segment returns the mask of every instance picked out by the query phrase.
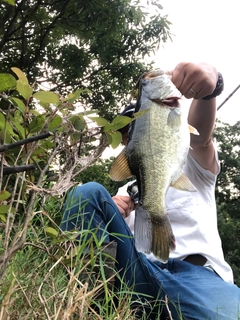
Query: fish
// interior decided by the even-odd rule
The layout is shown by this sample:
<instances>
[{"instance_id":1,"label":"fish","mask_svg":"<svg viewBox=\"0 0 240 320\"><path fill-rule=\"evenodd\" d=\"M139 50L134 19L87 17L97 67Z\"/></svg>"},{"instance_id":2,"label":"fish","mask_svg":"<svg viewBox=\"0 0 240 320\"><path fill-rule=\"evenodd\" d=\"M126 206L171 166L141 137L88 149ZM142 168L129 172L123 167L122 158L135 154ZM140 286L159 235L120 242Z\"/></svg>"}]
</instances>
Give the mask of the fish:
<instances>
[{"instance_id":1,"label":"fish","mask_svg":"<svg viewBox=\"0 0 240 320\"><path fill-rule=\"evenodd\" d=\"M138 251L149 254L153 253L160 261L164 262L168 261L170 252L175 250L176 242L169 219L165 203L167 190L170 186L180 190L197 191L194 186L184 173L182 169L187 157L190 146L190 133L199 134L196 129L188 124L186 108L182 102L182 94L176 87L171 80L170 74L161 69L157 69L146 73L142 75L138 82L138 96L134 115L142 112L143 115L134 119L129 128L127 144L120 154L115 159L110 170L109 174L112 180L119 181L135 176L139 190L139 200L135 212L135 221L134 230L135 246Z\"/></svg>"}]
</instances>

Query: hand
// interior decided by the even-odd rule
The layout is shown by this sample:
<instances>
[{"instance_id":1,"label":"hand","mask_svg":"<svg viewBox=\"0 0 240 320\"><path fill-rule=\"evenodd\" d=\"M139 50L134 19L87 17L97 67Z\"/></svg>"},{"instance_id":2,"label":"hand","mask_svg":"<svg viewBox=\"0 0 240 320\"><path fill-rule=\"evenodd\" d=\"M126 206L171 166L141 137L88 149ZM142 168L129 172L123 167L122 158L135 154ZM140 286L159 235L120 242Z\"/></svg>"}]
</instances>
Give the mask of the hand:
<instances>
[{"instance_id":1,"label":"hand","mask_svg":"<svg viewBox=\"0 0 240 320\"><path fill-rule=\"evenodd\" d=\"M123 217L125 218L129 216L131 211L133 211L135 206L130 196L125 196L117 195L112 197L113 200L117 206Z\"/></svg>"},{"instance_id":2,"label":"hand","mask_svg":"<svg viewBox=\"0 0 240 320\"><path fill-rule=\"evenodd\" d=\"M211 94L214 90L216 86L218 78L218 73L215 67L209 64L203 63L198 64L192 63L183 62L178 64L172 72L172 81L181 93L187 98L201 99L206 96Z\"/></svg>"}]
</instances>

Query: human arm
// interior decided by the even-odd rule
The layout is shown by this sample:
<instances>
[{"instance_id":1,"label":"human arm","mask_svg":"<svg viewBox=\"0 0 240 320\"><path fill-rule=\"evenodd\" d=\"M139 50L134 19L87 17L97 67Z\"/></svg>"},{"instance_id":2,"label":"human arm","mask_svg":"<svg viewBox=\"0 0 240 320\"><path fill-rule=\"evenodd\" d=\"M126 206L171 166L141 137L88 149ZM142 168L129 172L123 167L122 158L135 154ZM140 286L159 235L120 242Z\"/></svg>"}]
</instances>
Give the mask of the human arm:
<instances>
[{"instance_id":1,"label":"human arm","mask_svg":"<svg viewBox=\"0 0 240 320\"><path fill-rule=\"evenodd\" d=\"M135 207L135 206L130 196L127 196L117 195L112 197L113 200L117 206L123 217L125 218L129 216L132 210L133 211Z\"/></svg>"},{"instance_id":2,"label":"human arm","mask_svg":"<svg viewBox=\"0 0 240 320\"><path fill-rule=\"evenodd\" d=\"M212 93L215 89L218 78L218 71L211 65L202 63L200 64L188 63L184 62L179 64L172 72L172 81L183 95L188 99L193 98L190 108L188 118L189 124L196 128L200 134L198 135L191 134L191 140L190 144L191 146L190 153L202 167L216 174L217 166L215 156L215 152L212 137L216 115L216 97L209 100L203 100L202 98Z\"/></svg>"}]
</instances>

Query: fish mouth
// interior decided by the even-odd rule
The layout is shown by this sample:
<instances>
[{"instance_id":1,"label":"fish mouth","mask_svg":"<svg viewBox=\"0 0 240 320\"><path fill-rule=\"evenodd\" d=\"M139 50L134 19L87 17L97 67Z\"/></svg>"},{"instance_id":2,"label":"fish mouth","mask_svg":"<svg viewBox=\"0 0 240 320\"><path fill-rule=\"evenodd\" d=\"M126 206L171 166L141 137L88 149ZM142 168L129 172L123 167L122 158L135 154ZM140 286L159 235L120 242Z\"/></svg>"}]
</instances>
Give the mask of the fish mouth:
<instances>
[{"instance_id":1,"label":"fish mouth","mask_svg":"<svg viewBox=\"0 0 240 320\"><path fill-rule=\"evenodd\" d=\"M163 104L173 108L178 108L180 106L179 99L178 97L170 97L163 100L159 99L152 99L150 100L160 105L162 105Z\"/></svg>"}]
</instances>

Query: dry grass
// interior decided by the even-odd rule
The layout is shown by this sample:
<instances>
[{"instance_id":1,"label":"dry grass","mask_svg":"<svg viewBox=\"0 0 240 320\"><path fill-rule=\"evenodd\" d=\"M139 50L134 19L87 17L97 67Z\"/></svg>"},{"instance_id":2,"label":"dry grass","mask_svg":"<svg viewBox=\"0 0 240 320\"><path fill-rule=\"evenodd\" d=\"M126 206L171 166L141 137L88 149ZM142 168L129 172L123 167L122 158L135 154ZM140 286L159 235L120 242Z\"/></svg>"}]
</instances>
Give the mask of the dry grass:
<instances>
[{"instance_id":1,"label":"dry grass","mask_svg":"<svg viewBox=\"0 0 240 320\"><path fill-rule=\"evenodd\" d=\"M92 320L136 320L138 311L146 308L151 309L154 305L140 299L134 290L128 287L115 271L115 257L114 246L105 245L104 239L96 238L96 230L82 230L55 234L57 230L57 224L54 232L46 233L49 219L54 226L54 222L48 215L46 223L45 215L30 226L24 248L17 251L3 274L0 285L0 320L73 320L77 319ZM167 298L166 301L156 301L154 307L161 308L163 304L168 307ZM118 291L114 290L114 281L117 277L120 284ZM141 320L150 319L143 311ZM136 308L131 308L133 299ZM171 314L169 309L169 319L173 320Z\"/></svg>"},{"instance_id":2,"label":"dry grass","mask_svg":"<svg viewBox=\"0 0 240 320\"><path fill-rule=\"evenodd\" d=\"M89 259L89 255L81 259L75 258L70 261L66 258L66 254L56 259L59 252L59 247L54 253L55 259L47 253L33 246L28 246L17 254L10 264L2 280L0 297L1 303L0 320L16 319L27 320L31 319L64 320L80 319L93 320L127 319L131 320L135 319L134 312L130 307L130 302L132 293L130 289L123 285L122 292L115 293L113 289L113 280L116 275L111 265L109 269L112 275L106 279L106 270L99 265L99 260L94 262Z\"/></svg>"}]
</instances>

